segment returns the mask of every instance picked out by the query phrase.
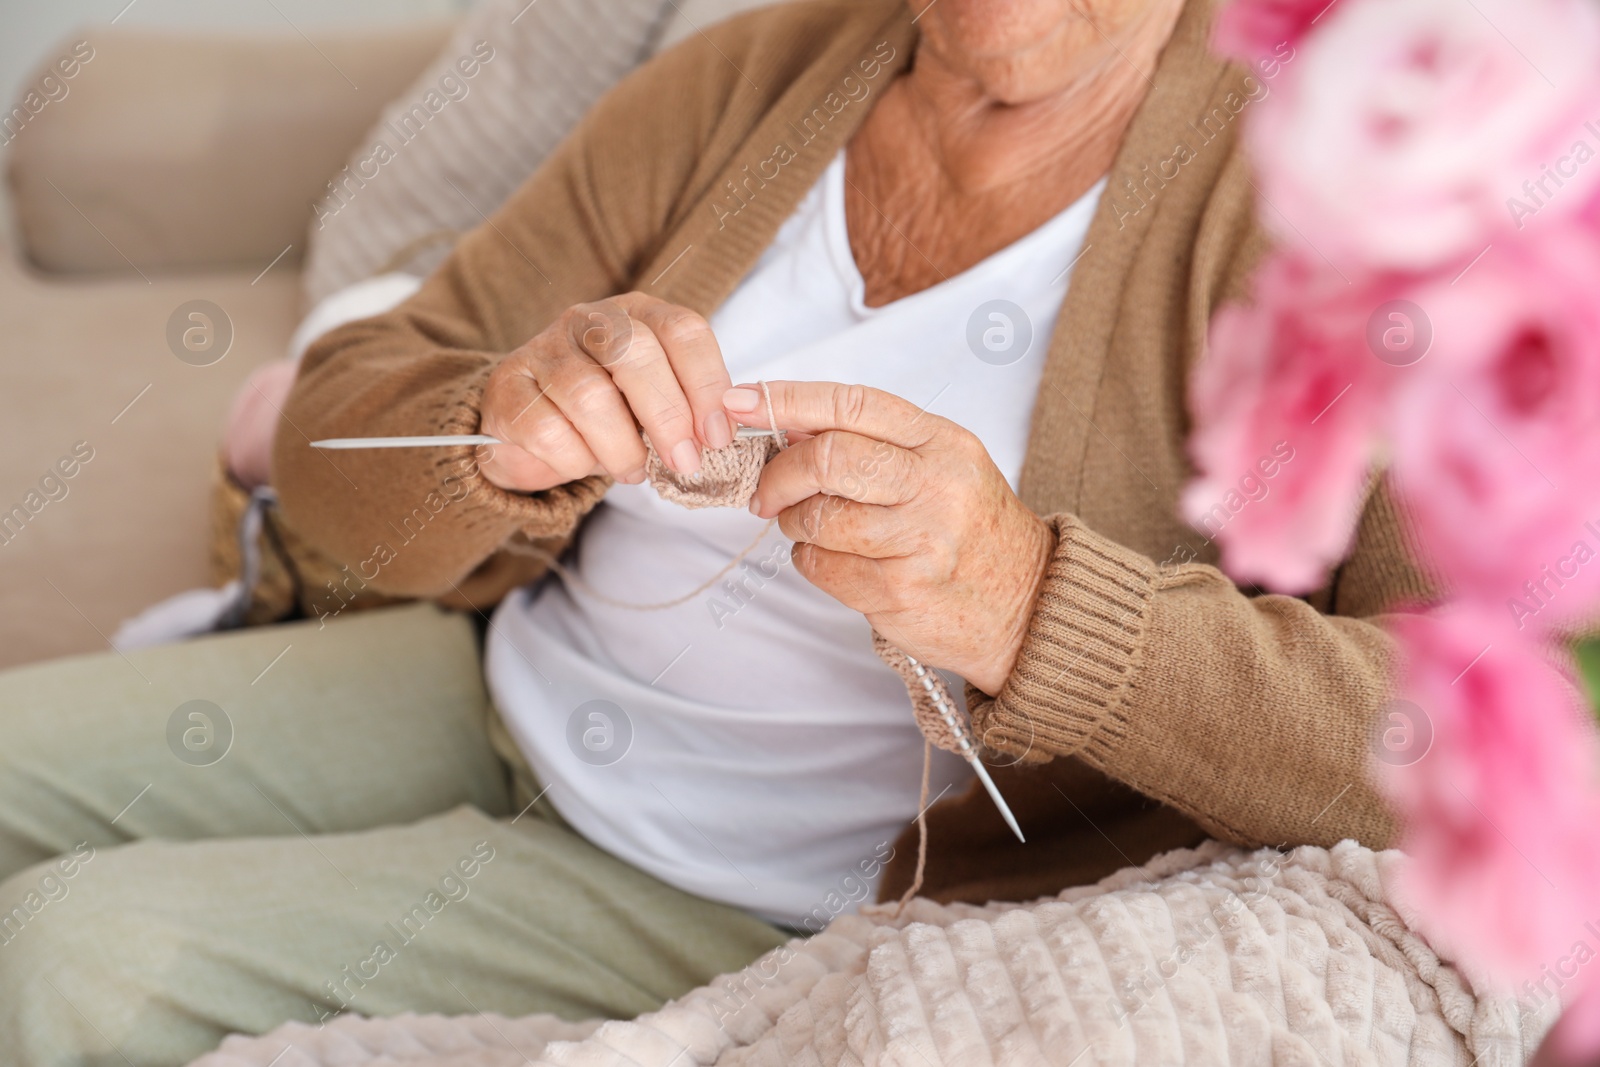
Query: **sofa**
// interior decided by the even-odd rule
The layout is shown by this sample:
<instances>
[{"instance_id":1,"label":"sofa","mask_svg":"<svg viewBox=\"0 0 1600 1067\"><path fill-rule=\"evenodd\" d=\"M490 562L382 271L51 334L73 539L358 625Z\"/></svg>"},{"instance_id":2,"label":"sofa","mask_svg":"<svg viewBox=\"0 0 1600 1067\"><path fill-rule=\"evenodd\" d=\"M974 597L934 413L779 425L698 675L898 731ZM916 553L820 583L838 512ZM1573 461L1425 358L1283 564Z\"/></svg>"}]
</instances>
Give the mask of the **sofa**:
<instances>
[{"instance_id":1,"label":"sofa","mask_svg":"<svg viewBox=\"0 0 1600 1067\"><path fill-rule=\"evenodd\" d=\"M3 135L14 220L0 264L0 355L6 388L0 390L0 667L104 649L119 623L153 602L210 581L211 509L219 434L232 398L253 369L282 356L308 305L302 277L317 199L388 104L436 59L454 29L446 20L372 32L253 36L161 33L116 27L87 28L47 52L29 86L50 75L64 88ZM1313 951L1314 965L1363 975L1394 972L1433 1001L1428 1021L1438 1047L1527 1052L1533 1038L1508 1004L1478 1000L1394 918L1383 898L1394 857L1303 849L1290 864L1294 907L1326 920L1350 962ZM850 921L818 941L808 981L772 991L760 1008L772 1014L807 999L819 1043L846 1029L845 1012L860 1005L905 1004L904 991L938 970L867 968L871 944L878 958L946 953L945 926L1032 932L1035 909L944 908L921 900L904 920ZM1125 893L1142 907L1199 868L1216 869L1217 898L1269 899L1244 886L1261 882L1264 859L1207 847L1039 905L1061 928L1088 929L1100 894ZM327 1033L327 1062L351 1063L350 1043L382 1048L395 1033L430 1025L450 1047L505 1052L494 1020L349 1020ZM727 1014L715 991L699 991L664 1013L613 1026L606 1038L634 1050L660 1049L656 1035ZM667 0L657 49L758 0ZM282 1042L238 1040L217 1063L276 1063ZM931 990L951 1003L993 1004L995 991L980 984ZM785 1045L765 1015L750 1019L737 1044ZM891 1038L919 1051L942 1038L922 1029L920 1011ZM1149 1032L1176 1030L1172 1018L1150 1011ZM540 1039L558 1035L547 1020L524 1021ZM1030 1005L1042 1015L1070 1016L1063 1004ZM983 1040L975 1023L945 1041ZM1152 939L1149 959L1177 950ZM1091 1006L1108 998L1097 986L1083 995ZM1590 669L1600 676L1600 646L1591 646ZM994 965L973 967L979 977L1005 973ZM725 1035L714 1053L739 1051Z\"/></svg>"}]
</instances>

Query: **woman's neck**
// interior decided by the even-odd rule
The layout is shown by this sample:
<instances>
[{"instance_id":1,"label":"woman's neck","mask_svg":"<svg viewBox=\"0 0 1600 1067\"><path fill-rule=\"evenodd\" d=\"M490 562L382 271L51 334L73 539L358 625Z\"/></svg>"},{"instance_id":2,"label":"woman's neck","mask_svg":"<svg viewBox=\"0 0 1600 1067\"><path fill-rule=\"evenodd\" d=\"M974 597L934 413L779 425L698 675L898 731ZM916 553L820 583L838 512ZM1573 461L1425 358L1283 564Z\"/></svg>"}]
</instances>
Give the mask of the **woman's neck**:
<instances>
[{"instance_id":1,"label":"woman's neck","mask_svg":"<svg viewBox=\"0 0 1600 1067\"><path fill-rule=\"evenodd\" d=\"M1109 169L1131 118L1146 94L1160 51L1170 34L1184 0L1157 0L1109 41L1085 23L1061 25L1056 36L1013 58L973 60L932 35L924 38L911 72L892 84L848 147L846 205L852 250L866 283L866 303L881 306L965 270L1033 230L1077 200Z\"/></svg>"}]
</instances>

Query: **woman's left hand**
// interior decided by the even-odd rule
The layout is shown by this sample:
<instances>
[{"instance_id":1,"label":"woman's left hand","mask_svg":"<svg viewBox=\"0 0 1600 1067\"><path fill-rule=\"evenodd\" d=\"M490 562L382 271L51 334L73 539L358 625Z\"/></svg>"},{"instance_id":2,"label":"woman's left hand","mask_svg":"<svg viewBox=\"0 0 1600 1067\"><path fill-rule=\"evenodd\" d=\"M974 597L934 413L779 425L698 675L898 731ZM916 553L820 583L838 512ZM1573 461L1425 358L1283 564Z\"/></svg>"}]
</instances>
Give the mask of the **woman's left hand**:
<instances>
[{"instance_id":1,"label":"woman's left hand","mask_svg":"<svg viewBox=\"0 0 1600 1067\"><path fill-rule=\"evenodd\" d=\"M988 694L997 694L1017 661L1053 545L1053 535L1044 521L1020 502L975 435L894 395L871 388L830 383L769 382L776 423L794 442L765 466L751 510L761 518L778 517L782 531L796 542L794 565L811 583L865 616L890 642L935 667L953 670ZM728 412L745 425L766 426L768 416L758 387L729 389L724 402Z\"/></svg>"}]
</instances>

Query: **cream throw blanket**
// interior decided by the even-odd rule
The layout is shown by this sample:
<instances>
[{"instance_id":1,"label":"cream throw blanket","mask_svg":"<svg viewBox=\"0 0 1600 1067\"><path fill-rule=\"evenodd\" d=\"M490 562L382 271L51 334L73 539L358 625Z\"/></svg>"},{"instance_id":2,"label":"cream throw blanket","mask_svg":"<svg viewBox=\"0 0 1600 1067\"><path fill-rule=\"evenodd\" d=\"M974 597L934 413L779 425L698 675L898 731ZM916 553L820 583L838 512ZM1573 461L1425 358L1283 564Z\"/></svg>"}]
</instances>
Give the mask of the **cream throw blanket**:
<instances>
[{"instance_id":1,"label":"cream throw blanket","mask_svg":"<svg viewBox=\"0 0 1600 1067\"><path fill-rule=\"evenodd\" d=\"M192 1067L518 1067L528 1063L586 1067L825 1067L886 1064L907 1067L1045 1065L1262 1064L1326 1067L1397 1064L1508 1067L1526 1062L1558 1009L1476 994L1460 972L1436 955L1387 901L1404 856L1344 843L1334 848L1250 853L1216 844L1170 853L1057 897L1026 904L940 905L919 898L896 919L887 907L839 919L813 939L795 941L635 1021L567 1023L550 1016L403 1016L378 1020L346 1015L320 1028L290 1023L260 1038L233 1037Z\"/></svg>"}]
</instances>

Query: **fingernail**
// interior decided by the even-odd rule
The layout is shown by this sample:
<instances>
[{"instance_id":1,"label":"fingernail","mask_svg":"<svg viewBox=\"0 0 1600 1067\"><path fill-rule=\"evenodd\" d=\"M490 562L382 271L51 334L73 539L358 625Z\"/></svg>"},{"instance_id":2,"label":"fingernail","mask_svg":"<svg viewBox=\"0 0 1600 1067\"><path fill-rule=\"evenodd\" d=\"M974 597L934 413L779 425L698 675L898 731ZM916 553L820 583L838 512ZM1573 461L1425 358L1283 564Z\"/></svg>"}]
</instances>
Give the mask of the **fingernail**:
<instances>
[{"instance_id":1,"label":"fingernail","mask_svg":"<svg viewBox=\"0 0 1600 1067\"><path fill-rule=\"evenodd\" d=\"M681 474L693 474L699 471L701 465L700 450L694 442L686 439L676 444L671 451L671 456L674 468Z\"/></svg>"},{"instance_id":2,"label":"fingernail","mask_svg":"<svg viewBox=\"0 0 1600 1067\"><path fill-rule=\"evenodd\" d=\"M624 480L630 484L641 484L646 478L646 468L642 466L630 472L626 475Z\"/></svg>"},{"instance_id":3,"label":"fingernail","mask_svg":"<svg viewBox=\"0 0 1600 1067\"><path fill-rule=\"evenodd\" d=\"M730 422L725 414L719 411L713 411L707 415L704 421L704 431L707 444L711 449L720 449L725 447L733 441L733 433Z\"/></svg>"},{"instance_id":4,"label":"fingernail","mask_svg":"<svg viewBox=\"0 0 1600 1067\"><path fill-rule=\"evenodd\" d=\"M724 395L724 405L728 410L742 413L755 411L762 401L761 393L757 390L744 387L736 387L728 390Z\"/></svg>"},{"instance_id":5,"label":"fingernail","mask_svg":"<svg viewBox=\"0 0 1600 1067\"><path fill-rule=\"evenodd\" d=\"M761 504L759 495L752 496L749 508L750 512L758 517L761 515Z\"/></svg>"}]
</instances>

